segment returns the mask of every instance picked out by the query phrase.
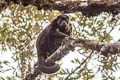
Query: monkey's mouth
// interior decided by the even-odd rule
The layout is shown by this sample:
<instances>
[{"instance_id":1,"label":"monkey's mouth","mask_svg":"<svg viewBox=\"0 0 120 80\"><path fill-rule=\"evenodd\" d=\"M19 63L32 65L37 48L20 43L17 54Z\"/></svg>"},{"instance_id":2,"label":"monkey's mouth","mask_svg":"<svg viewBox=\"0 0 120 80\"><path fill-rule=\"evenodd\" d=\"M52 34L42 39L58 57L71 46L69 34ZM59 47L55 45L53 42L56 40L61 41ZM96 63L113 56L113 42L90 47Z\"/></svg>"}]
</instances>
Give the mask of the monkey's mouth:
<instances>
[{"instance_id":1,"label":"monkey's mouth","mask_svg":"<svg viewBox=\"0 0 120 80\"><path fill-rule=\"evenodd\" d=\"M61 27L60 25L60 30L65 30L67 26L68 25L62 25Z\"/></svg>"},{"instance_id":2,"label":"monkey's mouth","mask_svg":"<svg viewBox=\"0 0 120 80\"><path fill-rule=\"evenodd\" d=\"M62 24L60 27L64 29L66 28L68 24Z\"/></svg>"}]
</instances>

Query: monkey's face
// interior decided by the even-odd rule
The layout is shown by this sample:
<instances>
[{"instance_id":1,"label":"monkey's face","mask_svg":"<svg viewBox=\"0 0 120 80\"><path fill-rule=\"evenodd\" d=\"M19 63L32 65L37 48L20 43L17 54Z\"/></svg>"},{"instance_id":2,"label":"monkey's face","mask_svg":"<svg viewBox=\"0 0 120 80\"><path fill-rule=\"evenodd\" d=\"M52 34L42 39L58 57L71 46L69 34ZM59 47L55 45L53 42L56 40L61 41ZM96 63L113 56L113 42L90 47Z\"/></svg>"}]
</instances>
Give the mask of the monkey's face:
<instances>
[{"instance_id":1,"label":"monkey's face","mask_svg":"<svg viewBox=\"0 0 120 80\"><path fill-rule=\"evenodd\" d=\"M69 23L69 17L66 15L61 15L56 18L58 19L57 24L59 29L65 29Z\"/></svg>"}]
</instances>

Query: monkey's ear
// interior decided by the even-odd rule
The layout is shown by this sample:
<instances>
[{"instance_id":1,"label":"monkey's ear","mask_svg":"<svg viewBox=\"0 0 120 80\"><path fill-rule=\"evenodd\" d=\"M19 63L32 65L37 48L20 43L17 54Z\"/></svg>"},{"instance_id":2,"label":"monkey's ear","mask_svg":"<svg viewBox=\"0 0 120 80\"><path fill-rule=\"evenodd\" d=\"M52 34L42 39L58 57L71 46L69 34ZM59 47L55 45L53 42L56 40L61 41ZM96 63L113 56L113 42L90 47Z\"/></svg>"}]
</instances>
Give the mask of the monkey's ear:
<instances>
[{"instance_id":1,"label":"monkey's ear","mask_svg":"<svg viewBox=\"0 0 120 80\"><path fill-rule=\"evenodd\" d=\"M69 20L70 19L69 16L66 15L66 18Z\"/></svg>"},{"instance_id":2,"label":"monkey's ear","mask_svg":"<svg viewBox=\"0 0 120 80\"><path fill-rule=\"evenodd\" d=\"M56 19L60 19L61 17L61 15L59 15L59 17L58 15Z\"/></svg>"}]
</instances>

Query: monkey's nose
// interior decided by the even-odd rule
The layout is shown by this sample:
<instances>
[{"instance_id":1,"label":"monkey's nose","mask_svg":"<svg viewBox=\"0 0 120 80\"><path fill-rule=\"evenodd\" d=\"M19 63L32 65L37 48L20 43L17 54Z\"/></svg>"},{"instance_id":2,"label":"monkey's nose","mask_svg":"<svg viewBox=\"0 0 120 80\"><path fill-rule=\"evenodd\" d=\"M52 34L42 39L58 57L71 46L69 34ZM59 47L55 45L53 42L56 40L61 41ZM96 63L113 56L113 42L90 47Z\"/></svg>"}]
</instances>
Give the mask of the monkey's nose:
<instances>
[{"instance_id":1,"label":"monkey's nose","mask_svg":"<svg viewBox=\"0 0 120 80\"><path fill-rule=\"evenodd\" d=\"M68 24L65 22L64 21L62 25L65 26Z\"/></svg>"},{"instance_id":2,"label":"monkey's nose","mask_svg":"<svg viewBox=\"0 0 120 80\"><path fill-rule=\"evenodd\" d=\"M64 24L63 22L63 26L66 26L65 22Z\"/></svg>"}]
</instances>

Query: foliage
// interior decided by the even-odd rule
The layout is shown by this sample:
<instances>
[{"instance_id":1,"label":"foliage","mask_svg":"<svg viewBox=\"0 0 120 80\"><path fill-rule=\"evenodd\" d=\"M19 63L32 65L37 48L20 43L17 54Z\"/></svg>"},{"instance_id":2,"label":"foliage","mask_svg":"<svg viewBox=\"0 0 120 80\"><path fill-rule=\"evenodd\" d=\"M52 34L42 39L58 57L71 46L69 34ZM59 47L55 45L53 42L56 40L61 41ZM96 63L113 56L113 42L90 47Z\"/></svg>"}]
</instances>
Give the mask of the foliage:
<instances>
[{"instance_id":1,"label":"foliage","mask_svg":"<svg viewBox=\"0 0 120 80\"><path fill-rule=\"evenodd\" d=\"M35 41L38 35L45 27L50 21L60 14L59 12L53 10L51 11L46 11L42 10L38 11L39 10L35 7L30 5L25 7L21 5L14 5L16 4L9 6L6 10L2 11L0 15L0 37L1 51L0 58L1 56L0 65L0 74L4 75L0 77L0 79L3 80L6 78L8 80L14 80L22 78L28 73L32 71L33 65L36 61L37 58L36 55ZM75 56L79 52L80 57L74 59L70 62L74 65L73 68L63 68L56 74L51 75L47 76L48 75L39 76L38 78L46 79L51 80L55 79L62 80L79 80L77 79L86 80L90 80L100 76L103 80L107 80L108 79L113 80L118 79L114 73L118 73L117 72L120 68L119 62L118 60L120 59L118 55L111 55L107 58L103 57L104 56L98 54L98 52L94 52L83 48L78 48L73 52ZM70 16L72 25L73 27L73 33L72 35L77 38L81 37L84 38L90 39L99 42L103 41L105 42L109 42L113 40L112 36L110 34L115 27L115 26L119 25L119 17L113 20L111 14L106 13L102 13L98 16L89 18L84 16L80 13L74 13L70 14L67 14ZM9 71L12 75L13 76L7 75L5 74ZM8 58L5 58L10 55L12 55ZM62 63L66 65L68 64L66 63ZM6 56L4 58L3 54L4 55ZM67 58L67 57L68 56L64 57Z\"/></svg>"}]
</instances>

